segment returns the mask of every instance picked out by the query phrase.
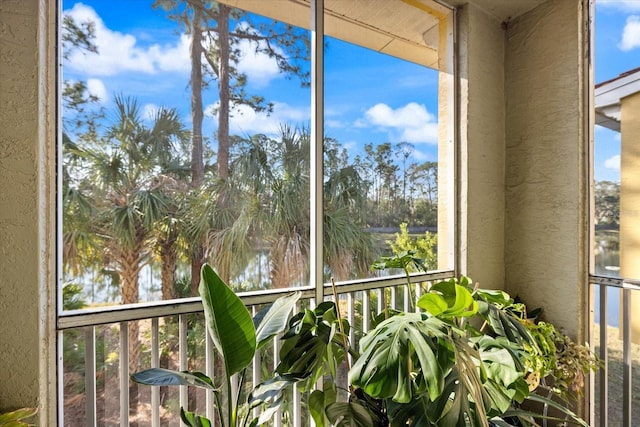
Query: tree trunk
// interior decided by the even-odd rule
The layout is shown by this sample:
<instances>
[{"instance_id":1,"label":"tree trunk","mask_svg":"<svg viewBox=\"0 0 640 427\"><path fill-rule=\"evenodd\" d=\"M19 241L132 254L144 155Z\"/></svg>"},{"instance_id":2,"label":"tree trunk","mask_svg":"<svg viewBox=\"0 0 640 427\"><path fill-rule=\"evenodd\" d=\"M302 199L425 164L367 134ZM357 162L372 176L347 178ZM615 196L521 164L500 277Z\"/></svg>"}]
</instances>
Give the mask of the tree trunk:
<instances>
[{"instance_id":1,"label":"tree trunk","mask_svg":"<svg viewBox=\"0 0 640 427\"><path fill-rule=\"evenodd\" d=\"M193 189L198 189L202 183L204 167L203 154L202 126L203 118L202 89L202 22L203 18L201 9L194 6L194 16L192 22L192 39L190 49L191 71L191 102L192 126L192 180L191 185ZM200 271L204 261L204 248L201 240L193 242L191 265L191 292L192 296L198 295L198 289L200 278Z\"/></svg>"},{"instance_id":2,"label":"tree trunk","mask_svg":"<svg viewBox=\"0 0 640 427\"><path fill-rule=\"evenodd\" d=\"M203 160L203 152L202 129L203 115L202 92L202 11L195 6L191 32L192 34L192 39L190 47L191 73L190 84L191 82L191 102L192 124L192 155L191 159L192 179L192 187L197 188L202 184L204 167Z\"/></svg>"},{"instance_id":3,"label":"tree trunk","mask_svg":"<svg viewBox=\"0 0 640 427\"><path fill-rule=\"evenodd\" d=\"M121 298L123 304L130 304L139 302L139 282L138 278L143 258L142 254L141 243L132 249L124 248L118 248L119 257L118 262L119 267ZM120 373L120 375L129 375L135 372L139 369L140 348L139 333L139 326L137 321L132 321L128 323L128 344L129 360L127 373ZM129 409L131 415L137 413L138 397L138 387L136 383L130 381L129 392Z\"/></svg>"},{"instance_id":4,"label":"tree trunk","mask_svg":"<svg viewBox=\"0 0 640 427\"><path fill-rule=\"evenodd\" d=\"M176 269L178 257L175 242L175 237L171 236L160 242L160 255L162 268L161 277L162 299L167 300L177 298L174 285L176 277Z\"/></svg>"},{"instance_id":5,"label":"tree trunk","mask_svg":"<svg viewBox=\"0 0 640 427\"><path fill-rule=\"evenodd\" d=\"M229 120L230 108L229 89L230 85L229 80L230 47L229 28L229 18L230 10L228 6L219 4L218 24L219 40L219 55L218 86L220 103L219 112L218 135L218 171L220 179L225 180L229 178Z\"/></svg>"}]
</instances>

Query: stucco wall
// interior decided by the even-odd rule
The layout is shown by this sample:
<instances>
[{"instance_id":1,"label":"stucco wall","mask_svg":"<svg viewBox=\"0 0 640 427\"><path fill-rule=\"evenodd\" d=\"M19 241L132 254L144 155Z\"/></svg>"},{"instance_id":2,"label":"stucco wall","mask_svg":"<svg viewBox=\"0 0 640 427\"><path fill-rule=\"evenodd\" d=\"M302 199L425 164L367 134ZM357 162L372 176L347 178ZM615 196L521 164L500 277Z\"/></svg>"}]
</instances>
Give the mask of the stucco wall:
<instances>
[{"instance_id":1,"label":"stucco wall","mask_svg":"<svg viewBox=\"0 0 640 427\"><path fill-rule=\"evenodd\" d=\"M474 5L467 5L459 12L458 31L461 49L460 68L460 154L461 216L460 220L461 244L461 270L482 286L488 288L504 288L504 241L505 207L504 187L505 153L504 31L499 21Z\"/></svg>"},{"instance_id":2,"label":"stucco wall","mask_svg":"<svg viewBox=\"0 0 640 427\"><path fill-rule=\"evenodd\" d=\"M587 269L587 229L585 225L587 152L583 108L588 92L584 86L581 0L552 0L509 23L506 35L505 68L506 110L506 196L505 262L507 290L522 297L531 307L543 306L548 319L564 327L572 335L583 339Z\"/></svg>"},{"instance_id":3,"label":"stucco wall","mask_svg":"<svg viewBox=\"0 0 640 427\"><path fill-rule=\"evenodd\" d=\"M46 16L54 2L31 0L1 0L0 6L0 105L0 214L0 411L17 407L40 405L40 419L38 425L55 425L55 418L46 418L55 412L54 378L55 366L51 296L55 288L52 278L53 257L50 249L55 241L52 237L52 187L54 175L51 171L54 135L52 131L50 88L56 87L48 72L51 67L38 67L47 57L46 40L51 28L51 19ZM47 408L47 402L51 402L53 409Z\"/></svg>"}]
</instances>

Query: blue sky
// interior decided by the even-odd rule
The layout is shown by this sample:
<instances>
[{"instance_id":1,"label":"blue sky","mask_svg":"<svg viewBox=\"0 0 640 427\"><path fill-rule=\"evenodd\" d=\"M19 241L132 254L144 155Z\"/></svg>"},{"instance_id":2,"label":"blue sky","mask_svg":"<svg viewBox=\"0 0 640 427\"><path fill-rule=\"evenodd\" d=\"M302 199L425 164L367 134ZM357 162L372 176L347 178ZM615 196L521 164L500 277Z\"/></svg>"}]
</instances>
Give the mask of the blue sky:
<instances>
[{"instance_id":1,"label":"blue sky","mask_svg":"<svg viewBox=\"0 0 640 427\"><path fill-rule=\"evenodd\" d=\"M594 63L595 83L602 82L613 78L626 71L640 67L640 0L615 1L611 0L596 0ZM619 169L620 165L620 133L596 126L595 133L595 176L596 180L620 181Z\"/></svg>"},{"instance_id":2,"label":"blue sky","mask_svg":"<svg viewBox=\"0 0 640 427\"><path fill-rule=\"evenodd\" d=\"M153 1L106 0L85 0L81 2L65 0L62 9L81 22L88 19L96 23L96 41L100 56L74 52L63 67L64 79L81 79L87 81L91 92L100 97L102 105L109 109L116 94L134 95L147 112L152 112L160 106L177 107L185 123L189 126L189 66L188 55L189 37L180 34L177 25L166 18L164 12L150 7ZM412 142L416 149L410 161L437 160L437 74L431 70L331 39L325 54L325 132L348 148L351 154L359 153L365 143ZM281 123L308 126L310 110L310 91L300 87L298 80L287 80L268 57L254 55L246 45L242 69L248 76L247 92L263 95L276 106L271 117L246 109L237 109L231 122L231 132L247 135L255 133L274 134ZM640 0L596 0L595 61L595 82L601 82L640 65ZM602 128L595 128L595 175L597 180L619 180L619 134ZM204 132L212 137L215 130L214 108L216 100L212 90L204 94L205 109L210 113L205 119Z\"/></svg>"},{"instance_id":3,"label":"blue sky","mask_svg":"<svg viewBox=\"0 0 640 427\"><path fill-rule=\"evenodd\" d=\"M364 143L411 142L416 146L412 161L437 160L437 73L433 70L330 39L325 55L325 134L336 139L353 155L360 152ZM189 62L188 57L189 37L180 34L177 25L166 18L164 12L150 7L153 1L123 1L86 0L82 2L64 1L63 10L80 22L90 20L96 23L96 42L100 56L74 51L64 66L64 79L87 81L90 91L98 96L107 110L112 104L115 94L133 94L146 111L152 112L161 105L177 107L185 123L189 126ZM302 88L298 79L288 79L278 72L275 62L265 56L255 55L246 44L240 47L244 53L241 69L248 75L247 93L262 95L274 104L274 112L269 116L243 107L235 109L230 125L232 133L247 135L258 133L275 134L282 123L303 126L309 126L311 90ZM215 91L209 90L203 96L205 111L204 134L213 136L216 126L214 114L216 102Z\"/></svg>"}]
</instances>

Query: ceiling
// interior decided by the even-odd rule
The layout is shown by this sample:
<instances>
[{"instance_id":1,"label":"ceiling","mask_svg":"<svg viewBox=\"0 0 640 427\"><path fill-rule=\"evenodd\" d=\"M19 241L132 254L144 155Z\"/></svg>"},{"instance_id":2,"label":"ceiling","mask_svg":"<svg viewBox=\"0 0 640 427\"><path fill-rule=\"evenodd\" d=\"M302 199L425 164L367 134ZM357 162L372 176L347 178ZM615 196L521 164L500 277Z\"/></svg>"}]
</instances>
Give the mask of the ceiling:
<instances>
[{"instance_id":1,"label":"ceiling","mask_svg":"<svg viewBox=\"0 0 640 427\"><path fill-rule=\"evenodd\" d=\"M521 15L550 0L444 0L444 2L453 6L460 6L469 3L473 4L496 18L501 22L508 21L513 19Z\"/></svg>"},{"instance_id":2,"label":"ceiling","mask_svg":"<svg viewBox=\"0 0 640 427\"><path fill-rule=\"evenodd\" d=\"M438 68L438 58L439 36L445 32L439 31L440 20L450 13L450 9L442 5L458 6L471 3L495 17L500 22L512 19L549 0L442 0L438 2L433 0L324 0L325 16L325 33L330 36L432 68ZM309 28L311 20L310 0L217 0L223 3L304 28Z\"/></svg>"}]
</instances>

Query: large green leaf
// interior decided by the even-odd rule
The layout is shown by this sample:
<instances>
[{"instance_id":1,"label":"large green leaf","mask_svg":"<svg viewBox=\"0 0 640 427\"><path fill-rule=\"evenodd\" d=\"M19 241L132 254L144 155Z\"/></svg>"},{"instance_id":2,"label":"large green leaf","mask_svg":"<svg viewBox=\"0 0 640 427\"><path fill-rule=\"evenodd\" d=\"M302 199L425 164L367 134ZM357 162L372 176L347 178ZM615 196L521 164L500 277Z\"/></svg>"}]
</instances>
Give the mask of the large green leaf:
<instances>
[{"instance_id":1,"label":"large green leaf","mask_svg":"<svg viewBox=\"0 0 640 427\"><path fill-rule=\"evenodd\" d=\"M31 424L21 421L27 418L33 417L37 412L37 408L22 408L6 413L0 414L0 426L4 426L8 427L15 426L28 426Z\"/></svg>"},{"instance_id":2,"label":"large green leaf","mask_svg":"<svg viewBox=\"0 0 640 427\"><path fill-rule=\"evenodd\" d=\"M202 266L199 291L202 298L207 328L215 346L221 355L225 368L226 375L230 376L244 369L253 359L256 349L256 333L251 316L244 304L208 264Z\"/></svg>"},{"instance_id":3,"label":"large green leaf","mask_svg":"<svg viewBox=\"0 0 640 427\"><path fill-rule=\"evenodd\" d=\"M258 313L253 320L256 327L256 332L257 348L261 348L265 344L274 336L284 331L287 325L289 319L289 315L302 294L298 292L279 298L266 308Z\"/></svg>"},{"instance_id":4,"label":"large green leaf","mask_svg":"<svg viewBox=\"0 0 640 427\"><path fill-rule=\"evenodd\" d=\"M482 378L486 377L483 366L480 362L480 355L470 344L466 338L451 334L450 338L456 363L446 377L444 390L437 399L432 399L436 405L435 414L441 414L436 426L465 427L488 427L487 412L491 407L491 400L486 390Z\"/></svg>"},{"instance_id":5,"label":"large green leaf","mask_svg":"<svg viewBox=\"0 0 640 427\"><path fill-rule=\"evenodd\" d=\"M202 388L215 390L212 380L205 375L199 372L184 372L176 371L160 368L152 368L131 375L131 380L137 383L154 386L163 386L178 385L193 386Z\"/></svg>"},{"instance_id":6,"label":"large green leaf","mask_svg":"<svg viewBox=\"0 0 640 427\"><path fill-rule=\"evenodd\" d=\"M451 353L450 347L444 344L444 340L447 336L445 323L435 317L425 318L420 313L403 313L392 317L383 322L361 339L361 355L349 372L349 380L352 385L362 388L368 395L377 398L391 398L397 402L410 402L415 392L427 392L433 401L441 394L444 384L444 372L440 362L450 357L443 357L443 353Z\"/></svg>"},{"instance_id":7,"label":"large green leaf","mask_svg":"<svg viewBox=\"0 0 640 427\"><path fill-rule=\"evenodd\" d=\"M460 317L469 317L475 315L478 308L477 303L474 299L470 290L465 285L469 282L463 277L459 283L456 279L452 279L434 284L430 289L428 293L423 295L417 303L418 307L425 309L435 316L439 316L443 318Z\"/></svg>"},{"instance_id":8,"label":"large green leaf","mask_svg":"<svg viewBox=\"0 0 640 427\"><path fill-rule=\"evenodd\" d=\"M305 310L293 316L289 323L289 328L283 337L283 342L280 352L280 362L276 370L282 376L305 380L298 385L303 390L311 390L319 378L326 374L335 374L337 368L343 361L345 357L344 340L349 334L348 323L343 322L344 337L340 329L340 321L336 315L336 308L333 302L328 301L320 304L313 310Z\"/></svg>"},{"instance_id":9,"label":"large green leaf","mask_svg":"<svg viewBox=\"0 0 640 427\"><path fill-rule=\"evenodd\" d=\"M327 417L333 426L340 427L371 427L373 424L373 419L365 407L355 402L336 402L329 405L325 410Z\"/></svg>"},{"instance_id":10,"label":"large green leaf","mask_svg":"<svg viewBox=\"0 0 640 427\"><path fill-rule=\"evenodd\" d=\"M315 390L309 395L308 402L309 413L312 417L316 427L327 427L331 426L331 422L327 418L325 410L329 405L336 402L337 398L337 392L335 385L332 387L328 387L323 390Z\"/></svg>"},{"instance_id":11,"label":"large green leaf","mask_svg":"<svg viewBox=\"0 0 640 427\"><path fill-rule=\"evenodd\" d=\"M181 420L188 426L191 427L211 427L212 425L211 421L204 417L198 415L192 412L187 411L182 408L180 409Z\"/></svg>"}]
</instances>

